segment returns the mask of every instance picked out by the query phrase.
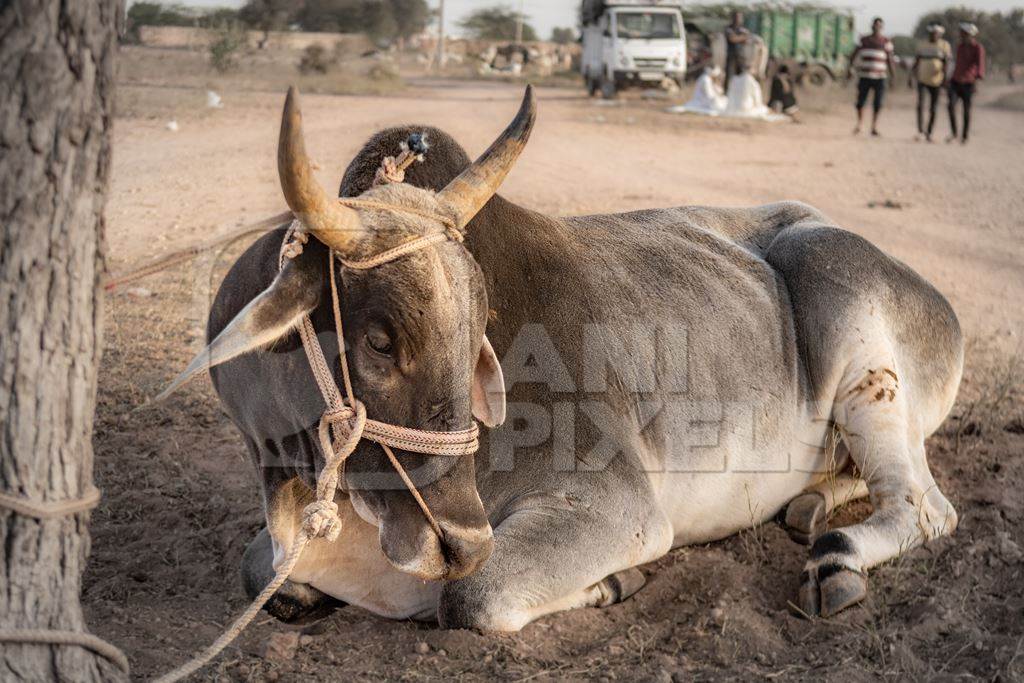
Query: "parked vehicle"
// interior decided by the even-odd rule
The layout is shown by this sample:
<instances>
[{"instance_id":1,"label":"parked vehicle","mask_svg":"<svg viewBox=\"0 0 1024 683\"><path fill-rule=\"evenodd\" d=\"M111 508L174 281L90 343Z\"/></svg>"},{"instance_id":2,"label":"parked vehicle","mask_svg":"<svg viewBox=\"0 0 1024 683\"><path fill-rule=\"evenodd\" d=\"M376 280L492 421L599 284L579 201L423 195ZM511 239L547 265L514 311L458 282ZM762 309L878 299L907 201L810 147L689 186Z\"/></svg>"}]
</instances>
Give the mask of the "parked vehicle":
<instances>
[{"instance_id":1,"label":"parked vehicle","mask_svg":"<svg viewBox=\"0 0 1024 683\"><path fill-rule=\"evenodd\" d=\"M819 9L771 10L752 10L745 17L746 26L754 33L761 36L767 46L770 59L773 65L788 64L792 72L806 85L820 86L830 83L846 72L849 58L855 47L857 39L853 14L848 11Z\"/></svg>"},{"instance_id":2,"label":"parked vehicle","mask_svg":"<svg viewBox=\"0 0 1024 683\"><path fill-rule=\"evenodd\" d=\"M591 95L600 92L604 98L612 98L622 89L634 86L652 87L672 83L681 84L685 78L687 66L686 35L679 1L653 0L584 0L581 7L583 54L581 62L581 72Z\"/></svg>"}]
</instances>

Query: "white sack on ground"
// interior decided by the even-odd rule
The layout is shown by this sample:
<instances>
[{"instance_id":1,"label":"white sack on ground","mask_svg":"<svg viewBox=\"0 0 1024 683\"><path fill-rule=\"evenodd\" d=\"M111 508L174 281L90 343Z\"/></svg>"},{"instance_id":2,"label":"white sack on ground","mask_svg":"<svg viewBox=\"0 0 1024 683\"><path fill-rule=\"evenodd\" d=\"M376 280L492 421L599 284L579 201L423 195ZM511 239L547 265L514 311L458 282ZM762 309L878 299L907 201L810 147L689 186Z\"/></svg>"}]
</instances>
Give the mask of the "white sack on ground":
<instances>
[{"instance_id":1,"label":"white sack on ground","mask_svg":"<svg viewBox=\"0 0 1024 683\"><path fill-rule=\"evenodd\" d=\"M713 79L713 72L705 71L699 78L696 85L696 89L690 101L683 105L670 108L669 111L675 113L693 113L712 116L717 116L725 110L727 103L727 99Z\"/></svg>"},{"instance_id":2,"label":"white sack on ground","mask_svg":"<svg viewBox=\"0 0 1024 683\"><path fill-rule=\"evenodd\" d=\"M750 73L743 73L731 79L728 94L728 102L723 115L731 117L748 118L755 118L767 120L784 120L785 116L774 115L765 103L762 90L758 81Z\"/></svg>"}]
</instances>

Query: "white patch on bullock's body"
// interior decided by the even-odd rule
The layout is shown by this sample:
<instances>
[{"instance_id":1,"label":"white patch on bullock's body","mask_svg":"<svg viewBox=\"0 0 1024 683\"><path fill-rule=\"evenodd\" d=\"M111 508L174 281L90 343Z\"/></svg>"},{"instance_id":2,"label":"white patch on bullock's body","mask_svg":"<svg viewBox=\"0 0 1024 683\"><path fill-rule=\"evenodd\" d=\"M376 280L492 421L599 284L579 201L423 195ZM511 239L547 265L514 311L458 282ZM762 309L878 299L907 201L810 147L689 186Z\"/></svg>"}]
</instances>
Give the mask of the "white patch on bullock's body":
<instances>
[{"instance_id":1,"label":"white patch on bullock's body","mask_svg":"<svg viewBox=\"0 0 1024 683\"><path fill-rule=\"evenodd\" d=\"M712 448L703 449L701 457L682 462L670 460L665 472L658 475L659 500L674 529L673 547L704 543L720 539L768 521L793 498L825 477L833 465L830 450L826 448L828 421L794 407L793 411L780 419L784 427L774 431L786 437L753 448L750 431L743 429L732 430L722 427L720 441Z\"/></svg>"},{"instance_id":2,"label":"white patch on bullock's body","mask_svg":"<svg viewBox=\"0 0 1024 683\"><path fill-rule=\"evenodd\" d=\"M309 542L290 578L294 583L307 584L333 597L387 618L421 618L428 613L432 616L436 611L440 583L424 581L395 568L384 555L380 547L377 526L364 521L347 498L340 495L336 498L343 527L342 533L334 543L319 538ZM280 488L268 509L268 528L273 541L275 569L280 567L300 528L303 508L311 499L311 493L297 480Z\"/></svg>"}]
</instances>

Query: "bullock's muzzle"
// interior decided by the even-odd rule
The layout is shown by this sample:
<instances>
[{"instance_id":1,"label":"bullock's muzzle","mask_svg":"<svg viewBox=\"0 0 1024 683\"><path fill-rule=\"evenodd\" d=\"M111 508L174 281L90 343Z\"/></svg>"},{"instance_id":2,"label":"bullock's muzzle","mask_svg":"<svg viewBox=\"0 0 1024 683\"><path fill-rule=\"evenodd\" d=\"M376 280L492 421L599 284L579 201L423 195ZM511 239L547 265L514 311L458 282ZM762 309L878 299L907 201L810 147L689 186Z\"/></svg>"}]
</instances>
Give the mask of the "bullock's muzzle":
<instances>
[{"instance_id":1,"label":"bullock's muzzle","mask_svg":"<svg viewBox=\"0 0 1024 683\"><path fill-rule=\"evenodd\" d=\"M492 530L486 519L482 505L476 497L472 518L481 519L481 525L460 525L442 518L437 521L442 532L440 538L425 520L418 507L408 504L408 496L400 492L387 493L351 491L351 500L358 514L365 520L378 527L380 547L388 561L397 569L426 580L453 580L473 574L491 555L494 543Z\"/></svg>"}]
</instances>

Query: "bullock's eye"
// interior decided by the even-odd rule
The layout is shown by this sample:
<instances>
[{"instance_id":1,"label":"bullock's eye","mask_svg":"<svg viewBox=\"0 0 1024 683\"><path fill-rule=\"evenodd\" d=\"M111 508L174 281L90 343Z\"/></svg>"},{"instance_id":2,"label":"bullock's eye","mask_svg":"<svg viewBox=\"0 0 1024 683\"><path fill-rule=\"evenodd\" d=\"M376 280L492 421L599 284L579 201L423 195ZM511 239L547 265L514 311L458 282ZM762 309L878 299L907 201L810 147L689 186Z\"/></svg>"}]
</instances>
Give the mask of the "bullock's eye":
<instances>
[{"instance_id":1,"label":"bullock's eye","mask_svg":"<svg viewBox=\"0 0 1024 683\"><path fill-rule=\"evenodd\" d=\"M371 327L366 334L366 341L369 347L374 351L383 355L390 355L392 351L392 343L390 338L384 330L377 327Z\"/></svg>"}]
</instances>

